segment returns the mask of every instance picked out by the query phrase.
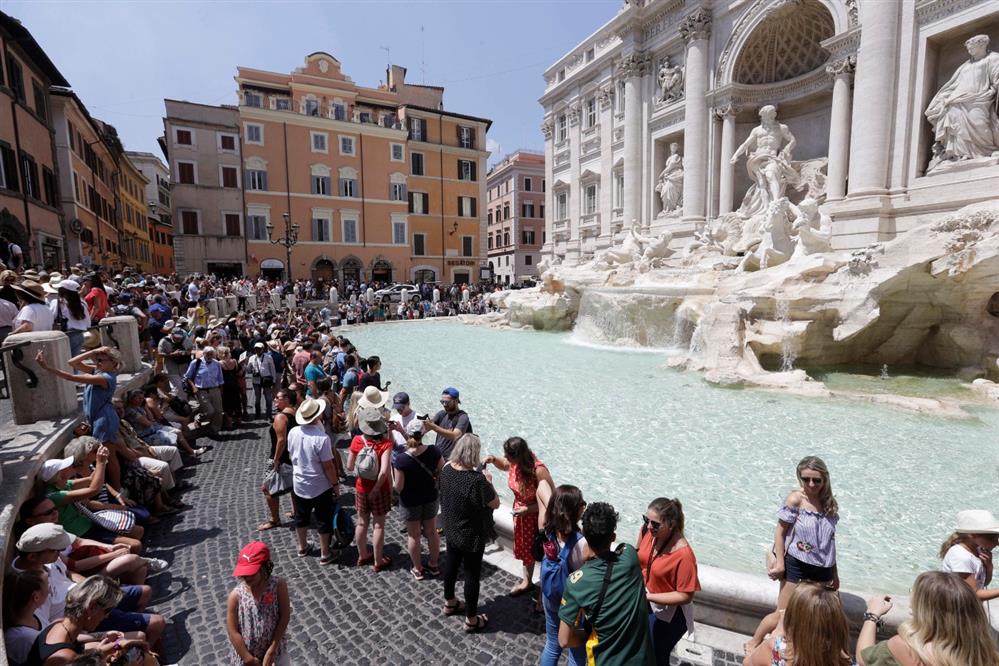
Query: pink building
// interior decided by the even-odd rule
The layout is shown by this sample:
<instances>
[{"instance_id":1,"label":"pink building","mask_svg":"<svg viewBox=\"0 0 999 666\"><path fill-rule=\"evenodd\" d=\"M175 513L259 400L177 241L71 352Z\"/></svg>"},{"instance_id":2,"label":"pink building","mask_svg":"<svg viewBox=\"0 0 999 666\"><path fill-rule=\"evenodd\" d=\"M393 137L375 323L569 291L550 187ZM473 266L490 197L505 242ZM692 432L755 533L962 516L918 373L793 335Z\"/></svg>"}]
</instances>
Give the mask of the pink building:
<instances>
[{"instance_id":1,"label":"pink building","mask_svg":"<svg viewBox=\"0 0 999 666\"><path fill-rule=\"evenodd\" d=\"M509 155L491 169L487 176L487 243L489 264L496 282L507 285L535 278L544 238L545 192L545 162L544 153L521 149Z\"/></svg>"}]
</instances>

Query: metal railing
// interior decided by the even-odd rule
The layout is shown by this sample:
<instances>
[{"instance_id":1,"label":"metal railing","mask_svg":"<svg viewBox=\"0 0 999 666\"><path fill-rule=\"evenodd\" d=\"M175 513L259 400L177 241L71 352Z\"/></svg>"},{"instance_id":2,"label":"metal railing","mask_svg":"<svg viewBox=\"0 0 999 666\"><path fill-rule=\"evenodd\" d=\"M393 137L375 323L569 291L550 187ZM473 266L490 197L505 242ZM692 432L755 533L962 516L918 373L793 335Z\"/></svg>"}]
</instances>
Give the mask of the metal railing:
<instances>
[{"instance_id":1,"label":"metal railing","mask_svg":"<svg viewBox=\"0 0 999 666\"><path fill-rule=\"evenodd\" d=\"M33 370L23 364L24 356L23 348L30 346L31 341L5 342L0 347L0 371L3 375L0 379L0 399L10 399L10 375L7 370L4 352L10 352L12 364L25 374L25 384L27 388L32 389L36 388L39 382L38 377Z\"/></svg>"}]
</instances>

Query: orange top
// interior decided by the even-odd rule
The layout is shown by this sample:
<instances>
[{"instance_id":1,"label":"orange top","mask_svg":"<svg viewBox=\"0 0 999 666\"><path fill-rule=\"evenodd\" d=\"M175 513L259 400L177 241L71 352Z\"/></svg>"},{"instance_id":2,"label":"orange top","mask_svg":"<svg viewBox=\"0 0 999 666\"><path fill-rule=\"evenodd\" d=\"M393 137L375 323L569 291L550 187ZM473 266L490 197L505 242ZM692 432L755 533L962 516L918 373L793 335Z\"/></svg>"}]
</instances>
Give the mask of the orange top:
<instances>
[{"instance_id":1,"label":"orange top","mask_svg":"<svg viewBox=\"0 0 999 666\"><path fill-rule=\"evenodd\" d=\"M642 535L638 550L638 556L647 590L652 593L675 592L695 593L701 589L697 575L697 562L693 551L688 545L672 552L653 555L654 535L647 529Z\"/></svg>"}]
</instances>

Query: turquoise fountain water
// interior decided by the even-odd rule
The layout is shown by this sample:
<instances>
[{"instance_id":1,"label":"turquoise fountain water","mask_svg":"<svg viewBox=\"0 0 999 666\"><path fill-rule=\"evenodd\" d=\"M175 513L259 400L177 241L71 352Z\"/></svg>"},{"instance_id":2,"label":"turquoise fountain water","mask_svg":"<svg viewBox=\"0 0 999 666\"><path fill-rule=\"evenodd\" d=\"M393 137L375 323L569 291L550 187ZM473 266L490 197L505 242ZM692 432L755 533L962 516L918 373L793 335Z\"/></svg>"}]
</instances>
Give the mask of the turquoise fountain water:
<instances>
[{"instance_id":1,"label":"turquoise fountain water","mask_svg":"<svg viewBox=\"0 0 999 666\"><path fill-rule=\"evenodd\" d=\"M986 508L999 513L995 484L999 474L999 446L996 441L999 412L982 409L963 420L929 417L843 399L821 399L712 387L695 375L666 369L659 355L591 348L569 343L570 335L487 329L446 320L353 328L348 334L363 353L381 355L383 380L392 380L390 391L406 390L418 412L436 412L441 389L452 384L461 390L463 403L487 452L499 453L505 437L522 435L550 468L556 482L579 485L588 501L610 501L621 514L620 540L634 541L647 501L663 494L683 501L690 539L700 562L752 573L764 573L764 554L772 539L777 508L795 484L794 466L802 456L814 454L827 460L841 511L838 545L841 579L848 588L906 593L918 572L939 566L935 554L961 508ZM895 378L891 380L918 389L958 391L950 381ZM509 500L502 474L496 480Z\"/></svg>"}]
</instances>

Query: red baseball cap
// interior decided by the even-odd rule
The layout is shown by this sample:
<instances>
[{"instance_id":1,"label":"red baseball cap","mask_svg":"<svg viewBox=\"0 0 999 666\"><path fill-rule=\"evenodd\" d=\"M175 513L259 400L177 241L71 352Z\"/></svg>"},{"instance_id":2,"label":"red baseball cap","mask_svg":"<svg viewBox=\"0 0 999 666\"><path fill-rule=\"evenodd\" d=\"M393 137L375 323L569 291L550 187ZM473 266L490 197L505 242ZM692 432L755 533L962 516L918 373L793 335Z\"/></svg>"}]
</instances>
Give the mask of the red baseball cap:
<instances>
[{"instance_id":1,"label":"red baseball cap","mask_svg":"<svg viewBox=\"0 0 999 666\"><path fill-rule=\"evenodd\" d=\"M233 571L233 576L237 577L244 576L250 576L256 574L264 563L270 560L270 552L269 548L265 543L258 541L253 541L243 547L238 556L237 563Z\"/></svg>"}]
</instances>

